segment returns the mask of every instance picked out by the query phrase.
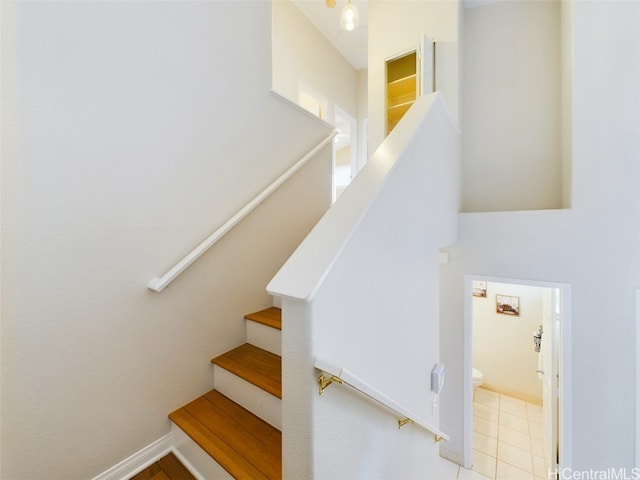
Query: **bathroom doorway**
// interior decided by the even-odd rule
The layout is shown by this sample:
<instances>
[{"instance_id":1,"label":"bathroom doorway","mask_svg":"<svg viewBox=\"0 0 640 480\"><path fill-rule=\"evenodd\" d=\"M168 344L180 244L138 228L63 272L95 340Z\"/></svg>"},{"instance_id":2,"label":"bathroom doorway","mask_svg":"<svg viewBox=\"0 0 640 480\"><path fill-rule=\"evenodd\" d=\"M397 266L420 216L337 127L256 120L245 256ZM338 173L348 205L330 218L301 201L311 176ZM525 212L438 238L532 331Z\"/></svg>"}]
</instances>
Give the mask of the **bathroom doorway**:
<instances>
[{"instance_id":1,"label":"bathroom doorway","mask_svg":"<svg viewBox=\"0 0 640 480\"><path fill-rule=\"evenodd\" d=\"M562 445L568 445L566 435L569 417L564 406L569 404L569 392L563 388L568 382L568 376L569 289L568 285L467 275L467 305L465 317L466 336L465 379L468 394L465 403L465 438L464 463L488 478L515 478L520 474L547 477L548 472L567 464L567 452L563 451Z\"/></svg>"}]
</instances>

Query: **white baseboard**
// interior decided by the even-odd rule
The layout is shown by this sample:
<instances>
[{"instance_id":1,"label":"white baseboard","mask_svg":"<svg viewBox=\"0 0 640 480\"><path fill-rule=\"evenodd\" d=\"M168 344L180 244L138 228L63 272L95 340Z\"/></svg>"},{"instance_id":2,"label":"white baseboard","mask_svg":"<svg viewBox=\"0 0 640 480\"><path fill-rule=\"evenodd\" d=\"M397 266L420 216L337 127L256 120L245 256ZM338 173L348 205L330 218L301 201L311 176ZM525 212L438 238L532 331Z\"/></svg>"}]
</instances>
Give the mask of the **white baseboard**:
<instances>
[{"instance_id":1,"label":"white baseboard","mask_svg":"<svg viewBox=\"0 0 640 480\"><path fill-rule=\"evenodd\" d=\"M463 455L457 453L440 446L439 453L440 457L444 458L452 462L461 466L464 466Z\"/></svg>"},{"instance_id":2,"label":"white baseboard","mask_svg":"<svg viewBox=\"0 0 640 480\"><path fill-rule=\"evenodd\" d=\"M170 452L173 447L172 433L169 433L141 450L95 477L93 480L127 480Z\"/></svg>"}]
</instances>

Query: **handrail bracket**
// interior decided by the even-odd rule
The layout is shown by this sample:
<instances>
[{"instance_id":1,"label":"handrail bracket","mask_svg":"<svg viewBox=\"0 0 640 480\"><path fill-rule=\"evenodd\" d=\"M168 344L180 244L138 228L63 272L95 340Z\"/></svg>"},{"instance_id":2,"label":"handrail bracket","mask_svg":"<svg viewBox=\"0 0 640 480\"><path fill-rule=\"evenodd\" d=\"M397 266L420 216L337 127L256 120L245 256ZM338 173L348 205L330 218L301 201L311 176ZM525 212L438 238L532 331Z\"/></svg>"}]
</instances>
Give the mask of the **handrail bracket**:
<instances>
[{"instance_id":1,"label":"handrail bracket","mask_svg":"<svg viewBox=\"0 0 640 480\"><path fill-rule=\"evenodd\" d=\"M422 428L434 434L436 443L445 440L449 440L449 437L438 429L430 424L414 412L400 405L359 378L346 369L332 364L316 357L314 365L322 374L318 377L319 393L322 396L326 388L334 382L350 386L361 394L375 401L394 412L394 416L397 420L398 428L400 429L408 424L413 424Z\"/></svg>"},{"instance_id":2,"label":"handrail bracket","mask_svg":"<svg viewBox=\"0 0 640 480\"><path fill-rule=\"evenodd\" d=\"M331 375L333 376L328 377L323 374L321 375L320 375L318 379L319 389L319 395L323 395L326 388L332 384L334 382L338 383L343 384L343 380L336 376Z\"/></svg>"},{"instance_id":3,"label":"handrail bracket","mask_svg":"<svg viewBox=\"0 0 640 480\"><path fill-rule=\"evenodd\" d=\"M404 426L409 423L413 423L413 420L410 418L399 418L398 421L398 428L400 429Z\"/></svg>"}]
</instances>

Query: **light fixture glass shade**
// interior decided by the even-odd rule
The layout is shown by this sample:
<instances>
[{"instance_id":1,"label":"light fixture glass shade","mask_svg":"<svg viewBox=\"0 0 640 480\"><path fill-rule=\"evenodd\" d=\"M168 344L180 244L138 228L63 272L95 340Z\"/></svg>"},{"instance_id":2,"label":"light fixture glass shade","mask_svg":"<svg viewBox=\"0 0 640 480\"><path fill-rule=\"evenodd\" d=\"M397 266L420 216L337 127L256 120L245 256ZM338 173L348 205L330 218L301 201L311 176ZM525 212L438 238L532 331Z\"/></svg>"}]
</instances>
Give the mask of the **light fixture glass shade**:
<instances>
[{"instance_id":1,"label":"light fixture glass shade","mask_svg":"<svg viewBox=\"0 0 640 480\"><path fill-rule=\"evenodd\" d=\"M351 31L355 29L358 25L359 21L359 16L357 8L353 5L352 5L350 0L349 1L342 11L340 20L341 26L344 30Z\"/></svg>"}]
</instances>

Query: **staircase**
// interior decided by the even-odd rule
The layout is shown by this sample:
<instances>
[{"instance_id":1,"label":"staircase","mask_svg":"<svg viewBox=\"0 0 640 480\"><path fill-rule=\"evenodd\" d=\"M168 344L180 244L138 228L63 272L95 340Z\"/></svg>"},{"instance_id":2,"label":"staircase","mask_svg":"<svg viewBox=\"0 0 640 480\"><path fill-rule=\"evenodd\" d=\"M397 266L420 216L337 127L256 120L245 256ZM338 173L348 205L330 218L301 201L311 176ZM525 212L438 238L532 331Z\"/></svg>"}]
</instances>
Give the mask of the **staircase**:
<instances>
[{"instance_id":1,"label":"staircase","mask_svg":"<svg viewBox=\"0 0 640 480\"><path fill-rule=\"evenodd\" d=\"M281 326L281 312L279 308L271 308L244 316L247 326L247 342L211 360L214 365L214 389L170 414L177 453L185 463L197 471L205 480L232 479L282 479L282 451L281 430L282 426L280 334Z\"/></svg>"}]
</instances>

